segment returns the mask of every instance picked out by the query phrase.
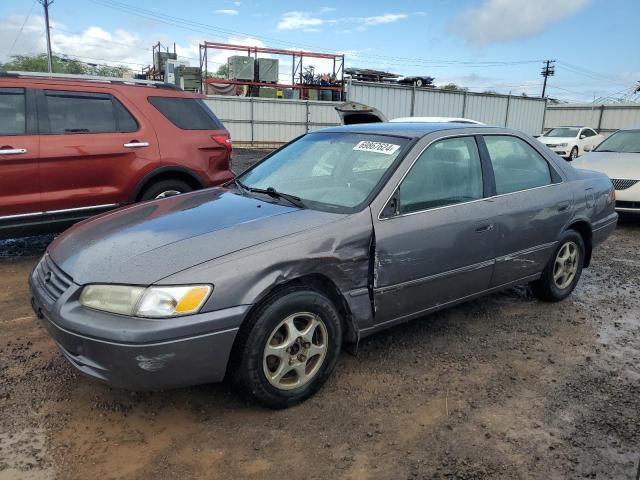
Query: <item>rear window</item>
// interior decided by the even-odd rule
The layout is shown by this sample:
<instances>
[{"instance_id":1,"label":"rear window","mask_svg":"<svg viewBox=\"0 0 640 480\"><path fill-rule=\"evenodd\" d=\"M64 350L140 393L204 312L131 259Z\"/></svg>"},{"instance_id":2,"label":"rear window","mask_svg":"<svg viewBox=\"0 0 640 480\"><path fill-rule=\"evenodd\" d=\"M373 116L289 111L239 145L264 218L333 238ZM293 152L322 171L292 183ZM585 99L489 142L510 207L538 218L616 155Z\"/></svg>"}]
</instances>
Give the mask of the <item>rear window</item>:
<instances>
[{"instance_id":1,"label":"rear window","mask_svg":"<svg viewBox=\"0 0 640 480\"><path fill-rule=\"evenodd\" d=\"M50 133L57 134L84 133L99 133L132 132L138 129L137 122L120 102L109 94L48 90L45 93Z\"/></svg>"},{"instance_id":2,"label":"rear window","mask_svg":"<svg viewBox=\"0 0 640 480\"><path fill-rule=\"evenodd\" d=\"M223 125L205 103L202 99L189 98L167 97L148 97L149 102L173 124L177 127L184 130L217 130L224 129Z\"/></svg>"},{"instance_id":3,"label":"rear window","mask_svg":"<svg viewBox=\"0 0 640 480\"><path fill-rule=\"evenodd\" d=\"M24 89L20 88L0 88L0 135L16 135L25 134L26 130L25 109L25 98Z\"/></svg>"}]
</instances>

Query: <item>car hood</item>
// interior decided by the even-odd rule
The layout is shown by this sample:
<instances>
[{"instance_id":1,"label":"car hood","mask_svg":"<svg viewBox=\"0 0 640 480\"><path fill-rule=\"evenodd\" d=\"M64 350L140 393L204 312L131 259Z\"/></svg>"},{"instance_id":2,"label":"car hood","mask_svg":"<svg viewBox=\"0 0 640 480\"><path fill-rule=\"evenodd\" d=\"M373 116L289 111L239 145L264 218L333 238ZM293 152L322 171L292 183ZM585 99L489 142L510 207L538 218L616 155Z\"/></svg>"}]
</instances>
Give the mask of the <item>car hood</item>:
<instances>
[{"instance_id":1,"label":"car hood","mask_svg":"<svg viewBox=\"0 0 640 480\"><path fill-rule=\"evenodd\" d=\"M546 137L542 136L537 138L540 142L547 144L552 144L554 145L562 143L569 143L574 141L577 139L574 137Z\"/></svg>"},{"instance_id":2,"label":"car hood","mask_svg":"<svg viewBox=\"0 0 640 480\"><path fill-rule=\"evenodd\" d=\"M77 224L57 238L49 247L48 252L53 261L78 284L97 283L117 283L147 285L192 266L256 245L337 220L342 215L292 207L238 194L226 189L209 189L173 197L139 204L102 215Z\"/></svg>"},{"instance_id":3,"label":"car hood","mask_svg":"<svg viewBox=\"0 0 640 480\"><path fill-rule=\"evenodd\" d=\"M590 152L572 162L575 167L599 171L607 174L610 178L623 179L640 179L640 154L634 153L596 152Z\"/></svg>"}]
</instances>

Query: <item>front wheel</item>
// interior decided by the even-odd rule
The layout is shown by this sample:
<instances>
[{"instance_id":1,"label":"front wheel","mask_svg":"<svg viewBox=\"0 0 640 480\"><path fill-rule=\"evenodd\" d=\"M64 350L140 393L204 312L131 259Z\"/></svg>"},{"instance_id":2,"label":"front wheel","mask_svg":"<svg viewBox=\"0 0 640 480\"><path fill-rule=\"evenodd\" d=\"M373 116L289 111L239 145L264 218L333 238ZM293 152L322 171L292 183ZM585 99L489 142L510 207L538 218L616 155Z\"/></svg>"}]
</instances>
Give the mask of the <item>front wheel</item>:
<instances>
[{"instance_id":1,"label":"front wheel","mask_svg":"<svg viewBox=\"0 0 640 480\"><path fill-rule=\"evenodd\" d=\"M320 292L295 287L270 298L254 312L248 324L239 334L232 359L231 374L237 386L246 394L266 406L272 408L285 408L301 402L314 394L328 378L335 365L341 349L342 335L340 316L332 302Z\"/></svg>"},{"instance_id":2,"label":"front wheel","mask_svg":"<svg viewBox=\"0 0 640 480\"><path fill-rule=\"evenodd\" d=\"M560 301L568 296L574 289L580 278L584 262L584 253L585 251L584 242L581 235L573 230L568 230L562 235L554 253L539 279L531 283L534 294L542 300L552 302Z\"/></svg>"},{"instance_id":3,"label":"front wheel","mask_svg":"<svg viewBox=\"0 0 640 480\"><path fill-rule=\"evenodd\" d=\"M570 154L569 158L571 161L575 160L578 156L578 147L576 146L574 146L571 151Z\"/></svg>"},{"instance_id":4,"label":"front wheel","mask_svg":"<svg viewBox=\"0 0 640 480\"><path fill-rule=\"evenodd\" d=\"M193 190L191 186L180 180L162 180L152 184L145 189L140 198L141 201L144 201L165 198L189 192Z\"/></svg>"}]
</instances>

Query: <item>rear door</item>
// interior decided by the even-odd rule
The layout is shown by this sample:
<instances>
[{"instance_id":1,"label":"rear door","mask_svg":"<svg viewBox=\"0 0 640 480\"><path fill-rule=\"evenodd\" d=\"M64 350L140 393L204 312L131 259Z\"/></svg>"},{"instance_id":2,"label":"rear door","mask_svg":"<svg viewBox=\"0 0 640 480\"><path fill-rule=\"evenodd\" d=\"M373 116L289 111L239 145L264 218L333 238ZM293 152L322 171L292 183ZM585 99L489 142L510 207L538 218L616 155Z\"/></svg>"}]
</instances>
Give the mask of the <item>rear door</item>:
<instances>
[{"instance_id":1,"label":"rear door","mask_svg":"<svg viewBox=\"0 0 640 480\"><path fill-rule=\"evenodd\" d=\"M1 87L0 92L0 222L11 220L17 216L37 213L41 210L40 195L39 164L39 139L37 133L37 121L35 113L35 103L32 91L22 88Z\"/></svg>"},{"instance_id":2,"label":"rear door","mask_svg":"<svg viewBox=\"0 0 640 480\"><path fill-rule=\"evenodd\" d=\"M483 149L490 160L495 178L496 196L494 200L499 239L497 256L492 279L492 287L498 286L524 279L537 274L543 270L555 247L558 237L570 218L573 206L572 191L564 185L562 176L543 155L540 151L522 138L516 136L502 134L500 135L483 135Z\"/></svg>"},{"instance_id":3,"label":"rear door","mask_svg":"<svg viewBox=\"0 0 640 480\"><path fill-rule=\"evenodd\" d=\"M489 288L497 242L493 203L490 184L484 172L488 167L483 165L474 136L458 136L435 141L420 155L400 183L385 208L374 222L376 251L374 293L378 324L406 318L482 291Z\"/></svg>"},{"instance_id":4,"label":"rear door","mask_svg":"<svg viewBox=\"0 0 640 480\"><path fill-rule=\"evenodd\" d=\"M139 114L134 115L110 90L92 91L82 87L74 88L64 86L65 89L44 89L39 91L39 114L43 128L41 155L42 201L47 210L69 210L119 204L129 200L126 195L135 173L160 164L156 135L150 124Z\"/></svg>"}]
</instances>

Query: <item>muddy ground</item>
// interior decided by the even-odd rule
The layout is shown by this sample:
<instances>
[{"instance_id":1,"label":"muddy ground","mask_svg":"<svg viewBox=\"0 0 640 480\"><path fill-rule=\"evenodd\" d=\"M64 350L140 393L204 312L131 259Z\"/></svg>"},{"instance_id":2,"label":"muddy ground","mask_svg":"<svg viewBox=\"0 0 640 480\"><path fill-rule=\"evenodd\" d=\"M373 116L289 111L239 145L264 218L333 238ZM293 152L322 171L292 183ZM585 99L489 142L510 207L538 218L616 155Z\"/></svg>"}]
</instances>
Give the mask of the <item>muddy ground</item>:
<instances>
[{"instance_id":1,"label":"muddy ground","mask_svg":"<svg viewBox=\"0 0 640 480\"><path fill-rule=\"evenodd\" d=\"M640 451L640 220L625 220L594 256L592 267L585 271L575 294L559 304L544 304L532 298L526 288L512 289L382 332L362 342L356 356L343 352L335 372L320 393L302 405L283 411L265 410L239 398L223 384L152 393L133 393L111 388L75 373L37 322L30 308L26 277L51 237L41 237L0 243L0 479L98 479L238 478L459 479L566 478L635 479ZM252 161L255 156L241 152L235 163Z\"/></svg>"}]
</instances>

